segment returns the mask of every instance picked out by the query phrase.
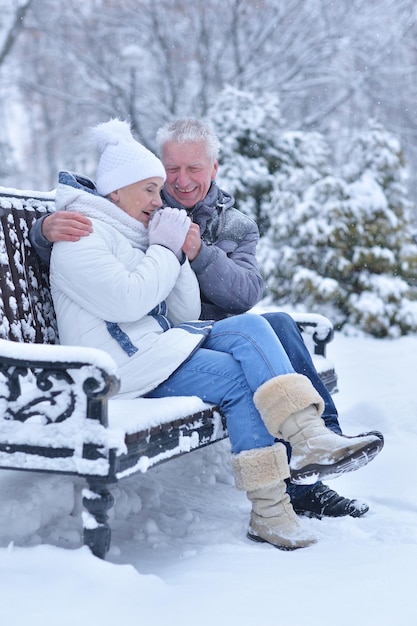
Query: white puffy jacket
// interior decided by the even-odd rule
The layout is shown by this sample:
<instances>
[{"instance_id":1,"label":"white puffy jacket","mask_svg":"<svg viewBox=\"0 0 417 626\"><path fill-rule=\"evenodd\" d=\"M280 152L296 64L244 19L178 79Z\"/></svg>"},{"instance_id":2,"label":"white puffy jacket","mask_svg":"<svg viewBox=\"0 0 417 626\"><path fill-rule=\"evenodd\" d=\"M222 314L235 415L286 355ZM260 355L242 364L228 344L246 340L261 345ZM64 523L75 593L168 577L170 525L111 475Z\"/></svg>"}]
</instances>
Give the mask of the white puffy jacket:
<instances>
[{"instance_id":1,"label":"white puffy jacket","mask_svg":"<svg viewBox=\"0 0 417 626\"><path fill-rule=\"evenodd\" d=\"M181 328L171 328L165 332L156 319L148 313L163 301L167 303L167 316L176 324L191 320L198 320L200 313L200 299L198 283L188 261L181 265L171 251L159 245L151 245L145 252L133 247L127 238L110 225L93 218L93 233L76 243L62 242L53 245L50 274L53 299L57 318L61 344L100 348L108 352L117 363L122 383L119 397L133 398L146 393L168 378L202 341L203 336L198 333L190 333ZM116 322L138 351L130 357L109 333L106 322Z\"/></svg>"}]
</instances>

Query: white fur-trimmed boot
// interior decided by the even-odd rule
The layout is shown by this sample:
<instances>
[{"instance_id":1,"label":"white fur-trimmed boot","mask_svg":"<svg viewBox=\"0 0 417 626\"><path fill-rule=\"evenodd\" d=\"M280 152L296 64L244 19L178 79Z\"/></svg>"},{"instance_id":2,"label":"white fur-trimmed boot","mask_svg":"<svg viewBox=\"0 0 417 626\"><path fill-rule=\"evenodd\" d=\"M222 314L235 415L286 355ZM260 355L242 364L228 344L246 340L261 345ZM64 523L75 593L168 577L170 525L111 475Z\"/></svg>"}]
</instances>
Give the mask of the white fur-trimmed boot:
<instances>
[{"instance_id":1,"label":"white fur-trimmed boot","mask_svg":"<svg viewBox=\"0 0 417 626\"><path fill-rule=\"evenodd\" d=\"M327 428L320 416L324 407L324 402L308 378L300 374L295 373L277 376L260 386L254 395L254 401L270 433L274 436L289 442L291 446L291 458L290 462L291 482L297 484L312 484L324 478L334 478L341 474L359 469L373 459L383 447L383 439L372 433L351 437L336 434Z\"/></svg>"},{"instance_id":2,"label":"white fur-trimmed boot","mask_svg":"<svg viewBox=\"0 0 417 626\"><path fill-rule=\"evenodd\" d=\"M237 489L246 490L248 499L252 502L252 508L249 528L247 536L254 541L265 542L283 550L294 550L298 548L306 547L316 542L316 538L306 531L294 511L287 493L285 480L290 474L288 465L286 447L281 443L277 443L273 446L245 451L232 455L232 461Z\"/></svg>"}]
</instances>

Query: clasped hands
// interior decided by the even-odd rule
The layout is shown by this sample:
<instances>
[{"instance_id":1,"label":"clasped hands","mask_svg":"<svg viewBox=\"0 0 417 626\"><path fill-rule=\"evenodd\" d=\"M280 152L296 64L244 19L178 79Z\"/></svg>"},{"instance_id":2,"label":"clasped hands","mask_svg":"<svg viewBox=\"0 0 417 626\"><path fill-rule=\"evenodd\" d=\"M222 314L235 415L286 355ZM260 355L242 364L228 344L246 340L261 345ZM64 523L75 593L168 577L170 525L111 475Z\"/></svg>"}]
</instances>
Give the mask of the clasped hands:
<instances>
[{"instance_id":1,"label":"clasped hands","mask_svg":"<svg viewBox=\"0 0 417 626\"><path fill-rule=\"evenodd\" d=\"M201 241L199 228L197 224L192 223L185 210L180 210L176 208L167 207L155 213L148 227L149 237L149 245L157 244L162 245L170 249L180 261L184 253L191 261L197 256L201 248Z\"/></svg>"}]
</instances>

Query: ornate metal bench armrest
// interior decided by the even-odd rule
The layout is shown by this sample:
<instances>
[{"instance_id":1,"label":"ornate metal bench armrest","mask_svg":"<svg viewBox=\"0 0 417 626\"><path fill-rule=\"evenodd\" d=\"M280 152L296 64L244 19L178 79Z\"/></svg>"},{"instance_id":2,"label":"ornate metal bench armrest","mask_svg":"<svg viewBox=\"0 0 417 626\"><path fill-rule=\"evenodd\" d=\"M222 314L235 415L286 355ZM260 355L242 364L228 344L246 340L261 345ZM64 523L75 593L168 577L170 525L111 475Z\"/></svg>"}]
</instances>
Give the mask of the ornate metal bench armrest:
<instances>
[{"instance_id":1,"label":"ornate metal bench armrest","mask_svg":"<svg viewBox=\"0 0 417 626\"><path fill-rule=\"evenodd\" d=\"M301 331L307 335L310 335L314 346L314 353L317 355L326 356L326 345L331 342L334 336L334 332L333 325L329 319L324 316L319 314L297 313L291 313L291 315Z\"/></svg>"},{"instance_id":2,"label":"ornate metal bench armrest","mask_svg":"<svg viewBox=\"0 0 417 626\"><path fill-rule=\"evenodd\" d=\"M0 339L0 418L7 420L17 420L21 422L36 420L46 424L62 422L75 415L83 414L86 418L99 421L103 426L107 426L107 398L117 393L119 386L115 363L107 354L99 350L61 346L30 344L24 344Z\"/></svg>"}]
</instances>

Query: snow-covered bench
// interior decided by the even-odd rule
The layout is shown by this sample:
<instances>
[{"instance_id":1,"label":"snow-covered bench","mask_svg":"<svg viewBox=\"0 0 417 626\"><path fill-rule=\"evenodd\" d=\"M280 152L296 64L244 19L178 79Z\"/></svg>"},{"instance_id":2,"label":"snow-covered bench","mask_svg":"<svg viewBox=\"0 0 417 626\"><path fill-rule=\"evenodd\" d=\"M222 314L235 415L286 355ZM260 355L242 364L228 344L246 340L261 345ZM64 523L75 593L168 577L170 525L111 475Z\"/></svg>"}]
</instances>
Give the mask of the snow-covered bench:
<instances>
[{"instance_id":1,"label":"snow-covered bench","mask_svg":"<svg viewBox=\"0 0 417 626\"><path fill-rule=\"evenodd\" d=\"M219 409L205 403L197 397L186 398L121 400L112 398L120 388L115 363L105 351L58 345L57 327L48 283L48 276L31 247L28 235L32 222L41 215L54 210L54 193L0 188L0 468L71 474L86 478L86 486L83 492L83 517L84 541L96 555L103 559L110 545L111 532L108 523L108 511L113 504L109 485L136 472L144 472L152 466L227 437L225 421ZM298 316L295 320L303 331L321 377L331 392L337 391L337 380L333 366L326 358L325 349L332 336L332 324L320 315Z\"/></svg>"}]
</instances>

